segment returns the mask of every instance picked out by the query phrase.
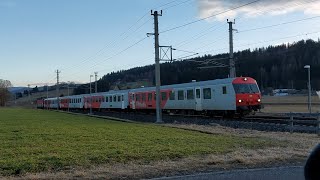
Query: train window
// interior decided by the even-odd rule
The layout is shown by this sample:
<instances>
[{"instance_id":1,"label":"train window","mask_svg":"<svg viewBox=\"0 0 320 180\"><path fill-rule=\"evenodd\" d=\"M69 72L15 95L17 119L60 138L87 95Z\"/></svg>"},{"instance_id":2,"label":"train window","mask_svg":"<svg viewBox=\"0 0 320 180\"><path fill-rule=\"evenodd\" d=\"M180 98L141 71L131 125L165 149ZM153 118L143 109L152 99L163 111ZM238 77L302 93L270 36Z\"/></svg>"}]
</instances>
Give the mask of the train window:
<instances>
[{"instance_id":1,"label":"train window","mask_svg":"<svg viewBox=\"0 0 320 180\"><path fill-rule=\"evenodd\" d=\"M183 90L179 90L178 93L178 100L184 100L184 91Z\"/></svg>"},{"instance_id":2,"label":"train window","mask_svg":"<svg viewBox=\"0 0 320 180\"><path fill-rule=\"evenodd\" d=\"M194 91L192 90L187 90L187 99L189 100L194 99Z\"/></svg>"},{"instance_id":3,"label":"train window","mask_svg":"<svg viewBox=\"0 0 320 180\"><path fill-rule=\"evenodd\" d=\"M121 100L121 96L119 94L118 98L118 102L122 101Z\"/></svg>"},{"instance_id":4,"label":"train window","mask_svg":"<svg viewBox=\"0 0 320 180\"><path fill-rule=\"evenodd\" d=\"M199 99L201 98L200 91L200 89L196 89L196 98Z\"/></svg>"},{"instance_id":5,"label":"train window","mask_svg":"<svg viewBox=\"0 0 320 180\"><path fill-rule=\"evenodd\" d=\"M140 101L140 94L136 94L136 101Z\"/></svg>"},{"instance_id":6,"label":"train window","mask_svg":"<svg viewBox=\"0 0 320 180\"><path fill-rule=\"evenodd\" d=\"M174 91L170 91L169 96L170 101L171 100L175 100L175 92Z\"/></svg>"},{"instance_id":7,"label":"train window","mask_svg":"<svg viewBox=\"0 0 320 180\"><path fill-rule=\"evenodd\" d=\"M211 88L204 88L203 91L203 98L206 99L211 99Z\"/></svg>"},{"instance_id":8,"label":"train window","mask_svg":"<svg viewBox=\"0 0 320 180\"><path fill-rule=\"evenodd\" d=\"M259 93L259 89L257 85L258 84L249 84L249 86L251 90L251 92L255 93Z\"/></svg>"},{"instance_id":9,"label":"train window","mask_svg":"<svg viewBox=\"0 0 320 180\"><path fill-rule=\"evenodd\" d=\"M161 92L161 94L162 100L166 100L167 98L167 93L165 92Z\"/></svg>"},{"instance_id":10,"label":"train window","mask_svg":"<svg viewBox=\"0 0 320 180\"><path fill-rule=\"evenodd\" d=\"M112 102L112 96L109 97L110 102Z\"/></svg>"},{"instance_id":11,"label":"train window","mask_svg":"<svg viewBox=\"0 0 320 180\"><path fill-rule=\"evenodd\" d=\"M132 95L132 99L134 102L135 98L134 94L132 94Z\"/></svg>"},{"instance_id":12,"label":"train window","mask_svg":"<svg viewBox=\"0 0 320 180\"><path fill-rule=\"evenodd\" d=\"M109 99L106 95L105 99L106 97L106 101L107 103Z\"/></svg>"},{"instance_id":13,"label":"train window","mask_svg":"<svg viewBox=\"0 0 320 180\"><path fill-rule=\"evenodd\" d=\"M142 101L145 101L146 99L146 94L144 93L142 94L141 95Z\"/></svg>"},{"instance_id":14,"label":"train window","mask_svg":"<svg viewBox=\"0 0 320 180\"><path fill-rule=\"evenodd\" d=\"M122 95L122 101L124 101L124 95Z\"/></svg>"},{"instance_id":15,"label":"train window","mask_svg":"<svg viewBox=\"0 0 320 180\"><path fill-rule=\"evenodd\" d=\"M116 95L114 95L113 100L115 102L117 102L117 98Z\"/></svg>"},{"instance_id":16,"label":"train window","mask_svg":"<svg viewBox=\"0 0 320 180\"><path fill-rule=\"evenodd\" d=\"M154 100L156 100L156 93L154 93Z\"/></svg>"},{"instance_id":17,"label":"train window","mask_svg":"<svg viewBox=\"0 0 320 180\"><path fill-rule=\"evenodd\" d=\"M233 86L235 90L236 93L259 93L259 89L257 85L258 84L233 84Z\"/></svg>"},{"instance_id":18,"label":"train window","mask_svg":"<svg viewBox=\"0 0 320 180\"><path fill-rule=\"evenodd\" d=\"M148 101L152 101L152 93L148 93Z\"/></svg>"},{"instance_id":19,"label":"train window","mask_svg":"<svg viewBox=\"0 0 320 180\"><path fill-rule=\"evenodd\" d=\"M227 87L225 86L222 87L223 94L227 94Z\"/></svg>"}]
</instances>

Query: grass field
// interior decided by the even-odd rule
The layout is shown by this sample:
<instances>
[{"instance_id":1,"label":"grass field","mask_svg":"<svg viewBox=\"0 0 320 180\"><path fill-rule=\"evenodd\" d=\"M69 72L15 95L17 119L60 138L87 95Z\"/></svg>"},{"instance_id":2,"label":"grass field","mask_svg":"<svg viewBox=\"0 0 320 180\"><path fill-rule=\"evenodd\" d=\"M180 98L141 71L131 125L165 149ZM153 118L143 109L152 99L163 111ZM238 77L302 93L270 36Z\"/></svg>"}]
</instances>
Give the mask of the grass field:
<instances>
[{"instance_id":1,"label":"grass field","mask_svg":"<svg viewBox=\"0 0 320 180\"><path fill-rule=\"evenodd\" d=\"M263 103L277 104L282 103L303 103L307 104L308 102L308 96L296 96L290 95L292 96L263 96L262 99ZM312 96L311 99L312 103L320 103L320 100L318 96Z\"/></svg>"},{"instance_id":2,"label":"grass field","mask_svg":"<svg viewBox=\"0 0 320 180\"><path fill-rule=\"evenodd\" d=\"M82 116L39 110L12 108L0 109L0 175L4 176L22 174L29 172L41 172L61 170L76 167L88 167L101 164L124 163L135 161L143 163L159 160L170 159L177 159L194 155L217 154L229 153L238 148L247 149L254 149L280 145L266 138L249 138L237 137L229 135L215 135L177 129L155 125L117 122Z\"/></svg>"},{"instance_id":3,"label":"grass field","mask_svg":"<svg viewBox=\"0 0 320 180\"><path fill-rule=\"evenodd\" d=\"M264 109L261 110L261 112L272 113L280 113L299 112L308 112L308 108L307 104L308 100L307 101L308 96L263 96L262 101L264 104ZM312 105L312 112L315 113L320 112L320 104L319 106L320 101L318 96L312 96L311 100L313 104Z\"/></svg>"}]
</instances>

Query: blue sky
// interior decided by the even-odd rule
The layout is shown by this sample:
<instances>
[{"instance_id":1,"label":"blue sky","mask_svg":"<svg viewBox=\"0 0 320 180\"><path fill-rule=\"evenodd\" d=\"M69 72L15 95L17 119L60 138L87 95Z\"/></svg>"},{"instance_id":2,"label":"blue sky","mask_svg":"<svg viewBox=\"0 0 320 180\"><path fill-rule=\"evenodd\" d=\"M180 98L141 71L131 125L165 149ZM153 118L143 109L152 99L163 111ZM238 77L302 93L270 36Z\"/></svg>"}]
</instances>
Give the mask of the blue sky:
<instances>
[{"instance_id":1,"label":"blue sky","mask_svg":"<svg viewBox=\"0 0 320 180\"><path fill-rule=\"evenodd\" d=\"M52 83L56 82L54 70L58 69L62 71L60 81L88 82L91 74L96 71L100 77L107 73L117 70L125 69L154 63L154 40L152 36L145 38L147 32L153 32L153 20L150 14L151 9L158 10L163 9L163 16L159 18L159 27L161 31L210 16L253 1L247 0L232 1L228 0L121 0L114 1L108 0L57 0L53 1L45 0L0 0L0 58L1 64L0 79L10 80L14 86L25 86L29 84L46 83ZM201 55L208 53L213 54L224 53L228 51L228 26L226 19L236 19L235 29L240 32L234 34L234 43L235 51L245 49L285 43L310 38L317 40L320 35L320 16L320 1L304 0L285 1L281 0L262 0L258 2L190 25L160 34L160 45L171 45L179 50L197 52ZM240 33L244 30L308 18L315 18L281 26ZM174 58L191 55L181 51L174 51ZM146 39L128 49L127 48L144 38Z\"/></svg>"}]
</instances>

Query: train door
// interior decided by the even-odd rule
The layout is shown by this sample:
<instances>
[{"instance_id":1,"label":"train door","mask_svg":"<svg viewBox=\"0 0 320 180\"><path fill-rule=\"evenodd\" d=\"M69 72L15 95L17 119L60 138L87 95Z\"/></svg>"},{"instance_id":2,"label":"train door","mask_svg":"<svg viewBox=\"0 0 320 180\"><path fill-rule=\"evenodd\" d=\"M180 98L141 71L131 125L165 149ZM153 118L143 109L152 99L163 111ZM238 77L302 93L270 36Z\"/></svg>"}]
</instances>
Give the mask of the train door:
<instances>
[{"instance_id":1,"label":"train door","mask_svg":"<svg viewBox=\"0 0 320 180\"><path fill-rule=\"evenodd\" d=\"M124 94L121 94L121 109L125 109L124 100Z\"/></svg>"},{"instance_id":2,"label":"train door","mask_svg":"<svg viewBox=\"0 0 320 180\"><path fill-rule=\"evenodd\" d=\"M135 93L132 93L131 96L131 101L130 101L132 109L135 109Z\"/></svg>"},{"instance_id":3,"label":"train door","mask_svg":"<svg viewBox=\"0 0 320 180\"><path fill-rule=\"evenodd\" d=\"M196 109L195 107L196 111L202 111L202 107L201 92L201 88L197 87L199 88L195 88L195 103Z\"/></svg>"}]
</instances>

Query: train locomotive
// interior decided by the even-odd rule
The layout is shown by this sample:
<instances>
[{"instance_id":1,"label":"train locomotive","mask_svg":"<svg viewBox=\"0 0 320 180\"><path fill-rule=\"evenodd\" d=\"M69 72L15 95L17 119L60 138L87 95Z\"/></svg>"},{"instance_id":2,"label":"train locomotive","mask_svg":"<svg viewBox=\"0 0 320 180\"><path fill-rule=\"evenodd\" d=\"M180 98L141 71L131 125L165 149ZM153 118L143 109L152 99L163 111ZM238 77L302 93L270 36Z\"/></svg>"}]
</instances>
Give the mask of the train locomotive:
<instances>
[{"instance_id":1,"label":"train locomotive","mask_svg":"<svg viewBox=\"0 0 320 180\"><path fill-rule=\"evenodd\" d=\"M256 81L252 78L248 77L237 77L235 78L231 78L194 82L180 84L161 86L160 95L161 108L164 113L181 114L195 114L232 116L237 114L240 115L246 115L261 109L261 94ZM155 87L147 87L143 88L131 89L126 90L112 91L88 94L50 98L37 101L37 107L47 109L56 109L58 108L62 110L73 109L89 110L90 108L94 111L112 110L138 112L154 112L156 108L156 98Z\"/></svg>"}]
</instances>

